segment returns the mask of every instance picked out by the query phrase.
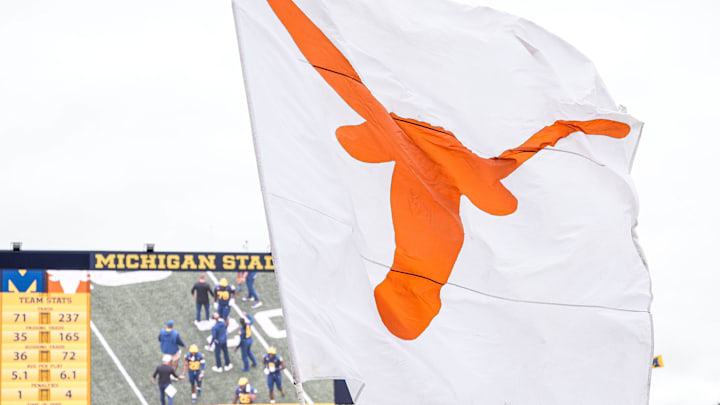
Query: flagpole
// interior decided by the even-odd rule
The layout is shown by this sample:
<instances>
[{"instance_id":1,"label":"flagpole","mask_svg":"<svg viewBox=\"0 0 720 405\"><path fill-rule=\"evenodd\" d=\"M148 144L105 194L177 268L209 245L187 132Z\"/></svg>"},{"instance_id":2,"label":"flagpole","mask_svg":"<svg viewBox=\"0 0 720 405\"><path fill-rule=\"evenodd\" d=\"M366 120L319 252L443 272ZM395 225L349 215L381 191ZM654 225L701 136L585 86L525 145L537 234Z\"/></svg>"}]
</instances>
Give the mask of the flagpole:
<instances>
[{"instance_id":1,"label":"flagpole","mask_svg":"<svg viewBox=\"0 0 720 405\"><path fill-rule=\"evenodd\" d=\"M295 385L296 392L298 399L300 405L306 405L305 398L305 394L301 382L297 382L293 385Z\"/></svg>"},{"instance_id":2,"label":"flagpole","mask_svg":"<svg viewBox=\"0 0 720 405\"><path fill-rule=\"evenodd\" d=\"M255 130L253 109L247 81L245 66L243 62L246 58L244 57L238 22L239 11L236 7L237 0L232 0L232 8L241 65L241 69L243 74L243 81L247 103L251 126L251 131L257 164L264 209L265 211L269 237L271 244L272 257L276 278L280 286L280 264L279 255L272 247L275 246L271 223L270 213L265 196L265 185L261 162L260 149L259 151ZM288 355L291 361L290 367L290 371L297 396L300 405L307 405L306 398L302 385L302 380L298 369L292 337L289 318L285 317L288 345ZM285 308L287 307L283 298L282 288L278 288L279 295L282 311L286 313Z\"/></svg>"}]
</instances>

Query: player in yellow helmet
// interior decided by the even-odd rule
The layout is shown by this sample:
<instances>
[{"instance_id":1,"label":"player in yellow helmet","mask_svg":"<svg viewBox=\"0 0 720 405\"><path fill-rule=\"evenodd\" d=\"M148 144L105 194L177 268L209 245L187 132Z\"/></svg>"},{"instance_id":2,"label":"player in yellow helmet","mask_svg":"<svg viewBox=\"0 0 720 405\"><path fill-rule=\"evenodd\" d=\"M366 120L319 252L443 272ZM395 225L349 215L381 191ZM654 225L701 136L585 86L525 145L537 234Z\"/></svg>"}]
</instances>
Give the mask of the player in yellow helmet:
<instances>
[{"instance_id":1,"label":"player in yellow helmet","mask_svg":"<svg viewBox=\"0 0 720 405\"><path fill-rule=\"evenodd\" d=\"M240 327L238 333L240 340L235 350L235 352L242 349L243 372L249 372L249 362L251 361L254 368L257 364L256 359L251 349L251 346L253 342L252 332L251 328L254 322L254 318L249 313L243 312L242 316L240 319Z\"/></svg>"},{"instance_id":2,"label":"player in yellow helmet","mask_svg":"<svg viewBox=\"0 0 720 405\"><path fill-rule=\"evenodd\" d=\"M225 278L220 279L218 284L215 288L215 299L218 305L217 311L221 318L225 320L227 326L229 323L229 317L231 310L230 306L231 300L235 298L237 292L234 286L229 284L228 280Z\"/></svg>"},{"instance_id":3,"label":"player in yellow helmet","mask_svg":"<svg viewBox=\"0 0 720 405\"><path fill-rule=\"evenodd\" d=\"M234 400L232 404L250 404L254 403L256 395L256 389L250 385L247 377L241 377L238 381L238 386L236 387Z\"/></svg>"},{"instance_id":4,"label":"player in yellow helmet","mask_svg":"<svg viewBox=\"0 0 720 405\"><path fill-rule=\"evenodd\" d=\"M185 356L185 360L183 370L183 374L184 376L189 369L189 381L191 385L191 400L193 404L196 403L197 397L201 395L202 391L202 382L205 370L205 359L203 353L199 352L198 345L192 344L189 349L189 353ZM196 384L197 386L197 395L196 392Z\"/></svg>"},{"instance_id":5,"label":"player in yellow helmet","mask_svg":"<svg viewBox=\"0 0 720 405\"><path fill-rule=\"evenodd\" d=\"M263 363L265 367L264 371L267 376L267 383L269 391L270 402L271 404L275 403L273 390L275 385L283 397L286 395L282 387L282 375L281 371L286 368L285 364L281 356L278 355L276 347L270 347L263 359Z\"/></svg>"}]
</instances>

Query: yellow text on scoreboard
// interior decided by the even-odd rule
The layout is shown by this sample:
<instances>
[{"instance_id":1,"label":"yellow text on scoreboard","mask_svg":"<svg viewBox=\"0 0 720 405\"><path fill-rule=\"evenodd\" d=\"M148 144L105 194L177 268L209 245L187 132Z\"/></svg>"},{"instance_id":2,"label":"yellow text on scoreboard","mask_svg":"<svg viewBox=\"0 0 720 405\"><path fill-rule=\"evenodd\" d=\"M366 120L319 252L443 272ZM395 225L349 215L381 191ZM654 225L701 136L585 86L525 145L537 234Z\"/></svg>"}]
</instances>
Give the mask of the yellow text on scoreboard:
<instances>
[{"instance_id":1,"label":"yellow text on scoreboard","mask_svg":"<svg viewBox=\"0 0 720 405\"><path fill-rule=\"evenodd\" d=\"M1 318L0 363L0 403L10 405L30 404L83 405L90 403L90 293L31 293L3 292L0 301L2 312Z\"/></svg>"}]
</instances>

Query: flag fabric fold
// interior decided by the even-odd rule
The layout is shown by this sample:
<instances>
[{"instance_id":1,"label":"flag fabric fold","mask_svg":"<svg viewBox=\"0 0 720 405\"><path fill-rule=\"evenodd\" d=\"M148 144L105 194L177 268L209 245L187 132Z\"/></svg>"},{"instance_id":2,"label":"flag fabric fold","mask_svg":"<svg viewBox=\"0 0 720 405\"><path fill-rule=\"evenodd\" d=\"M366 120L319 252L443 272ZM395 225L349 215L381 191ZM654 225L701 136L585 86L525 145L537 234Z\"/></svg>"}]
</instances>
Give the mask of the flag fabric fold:
<instances>
[{"instance_id":1,"label":"flag fabric fold","mask_svg":"<svg viewBox=\"0 0 720 405\"><path fill-rule=\"evenodd\" d=\"M589 60L565 42L525 20L489 9L428 0L244 0L233 3L264 200L296 377L301 381L344 377L357 404L497 403L502 404L647 404L652 347L649 275L634 236L638 200L629 174L643 124L615 104Z\"/></svg>"}]
</instances>

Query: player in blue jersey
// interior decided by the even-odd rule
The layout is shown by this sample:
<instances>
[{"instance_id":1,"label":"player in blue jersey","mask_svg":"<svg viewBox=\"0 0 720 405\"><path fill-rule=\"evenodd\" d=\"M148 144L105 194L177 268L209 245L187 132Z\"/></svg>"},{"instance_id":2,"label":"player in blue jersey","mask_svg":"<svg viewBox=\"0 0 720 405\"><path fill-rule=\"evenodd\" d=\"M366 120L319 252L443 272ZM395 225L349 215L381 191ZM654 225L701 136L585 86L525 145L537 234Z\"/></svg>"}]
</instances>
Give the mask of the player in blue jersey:
<instances>
[{"instance_id":1,"label":"player in blue jersey","mask_svg":"<svg viewBox=\"0 0 720 405\"><path fill-rule=\"evenodd\" d=\"M216 372L222 372L223 370L221 359L221 352L224 356L225 364L224 371L228 371L232 369L232 363L231 365L227 345L227 322L221 318L218 313L214 313L213 318L216 322L212 329L212 342L214 346L215 358L216 364L212 369Z\"/></svg>"},{"instance_id":2,"label":"player in blue jersey","mask_svg":"<svg viewBox=\"0 0 720 405\"><path fill-rule=\"evenodd\" d=\"M218 308L217 311L221 318L223 318L228 325L229 321L229 316L231 311L230 306L230 300L235 298L236 294L236 290L234 286L228 284L228 279L222 278L219 283L215 288L215 300L218 304Z\"/></svg>"},{"instance_id":3,"label":"player in blue jersey","mask_svg":"<svg viewBox=\"0 0 720 405\"><path fill-rule=\"evenodd\" d=\"M236 387L234 400L233 404L253 404L256 396L256 389L249 384L248 378L242 376L238 381L238 386Z\"/></svg>"},{"instance_id":4,"label":"player in blue jersey","mask_svg":"<svg viewBox=\"0 0 720 405\"><path fill-rule=\"evenodd\" d=\"M264 367L265 367L264 371L267 376L267 383L269 391L270 403L275 404L273 387L276 386L283 397L285 397L285 393L282 387L282 375L281 371L286 368L285 364L281 356L277 355L277 349L271 346L263 359Z\"/></svg>"},{"instance_id":5,"label":"player in blue jersey","mask_svg":"<svg viewBox=\"0 0 720 405\"><path fill-rule=\"evenodd\" d=\"M193 404L196 403L197 398L202 394L202 382L204 375L206 362L203 353L200 353L197 345L194 344L189 347L189 352L185 357L185 361L182 375L188 373L191 386L191 400ZM196 384L197 386L197 395L196 392Z\"/></svg>"},{"instance_id":6,"label":"player in blue jersey","mask_svg":"<svg viewBox=\"0 0 720 405\"><path fill-rule=\"evenodd\" d=\"M248 290L248 295L241 298L244 301L249 301L251 300L255 302L251 307L256 308L260 307L263 304L260 300L254 287L255 279L257 275L257 271L247 271L249 272L244 272L242 278L245 282L247 286Z\"/></svg>"},{"instance_id":7,"label":"player in blue jersey","mask_svg":"<svg viewBox=\"0 0 720 405\"><path fill-rule=\"evenodd\" d=\"M253 341L251 326L253 325L254 321L253 317L249 313L244 313L242 318L240 320L240 327L238 333L240 337L240 341L238 345L235 349L235 353L241 348L242 359L244 366L242 371L247 372L249 371L249 359L254 367L258 364L255 357L251 350L251 345Z\"/></svg>"}]
</instances>

